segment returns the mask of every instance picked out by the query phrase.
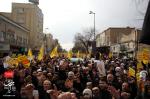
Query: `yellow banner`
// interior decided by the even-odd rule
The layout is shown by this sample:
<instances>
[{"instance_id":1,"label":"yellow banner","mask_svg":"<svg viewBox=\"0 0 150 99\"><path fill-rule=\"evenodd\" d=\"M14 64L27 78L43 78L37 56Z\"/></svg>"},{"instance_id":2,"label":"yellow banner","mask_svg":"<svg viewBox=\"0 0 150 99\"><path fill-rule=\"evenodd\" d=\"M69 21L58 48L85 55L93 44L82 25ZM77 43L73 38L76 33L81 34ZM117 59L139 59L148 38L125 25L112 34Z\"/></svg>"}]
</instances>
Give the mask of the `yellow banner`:
<instances>
[{"instance_id":1,"label":"yellow banner","mask_svg":"<svg viewBox=\"0 0 150 99\"><path fill-rule=\"evenodd\" d=\"M59 56L58 51L58 46L56 46L52 51L50 54L50 56L51 58L56 57L58 57Z\"/></svg>"},{"instance_id":2,"label":"yellow banner","mask_svg":"<svg viewBox=\"0 0 150 99\"><path fill-rule=\"evenodd\" d=\"M18 65L18 59L16 58L11 58L4 63L6 63L10 66L13 66L17 67Z\"/></svg>"},{"instance_id":3,"label":"yellow banner","mask_svg":"<svg viewBox=\"0 0 150 99\"><path fill-rule=\"evenodd\" d=\"M42 45L40 49L40 51L38 55L38 60L42 60L44 56L44 45Z\"/></svg>"},{"instance_id":4,"label":"yellow banner","mask_svg":"<svg viewBox=\"0 0 150 99\"><path fill-rule=\"evenodd\" d=\"M23 67L28 68L30 66L30 62L27 57L28 56L22 55L24 56L19 56L18 58L18 62L20 62L25 66Z\"/></svg>"},{"instance_id":5,"label":"yellow banner","mask_svg":"<svg viewBox=\"0 0 150 99\"><path fill-rule=\"evenodd\" d=\"M144 50L143 48L143 60L149 60L150 58L150 54L149 50L145 48Z\"/></svg>"},{"instance_id":6,"label":"yellow banner","mask_svg":"<svg viewBox=\"0 0 150 99\"><path fill-rule=\"evenodd\" d=\"M133 68L129 67L128 76L132 76L135 77L135 70Z\"/></svg>"}]
</instances>

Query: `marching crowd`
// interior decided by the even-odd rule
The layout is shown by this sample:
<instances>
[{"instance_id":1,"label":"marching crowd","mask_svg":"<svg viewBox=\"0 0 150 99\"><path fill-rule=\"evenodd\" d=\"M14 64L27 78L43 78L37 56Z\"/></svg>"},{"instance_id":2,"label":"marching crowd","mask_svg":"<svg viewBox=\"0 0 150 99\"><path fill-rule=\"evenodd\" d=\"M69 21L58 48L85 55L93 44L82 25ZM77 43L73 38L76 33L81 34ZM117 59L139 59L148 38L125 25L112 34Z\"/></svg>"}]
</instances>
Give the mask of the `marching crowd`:
<instances>
[{"instance_id":1,"label":"marching crowd","mask_svg":"<svg viewBox=\"0 0 150 99\"><path fill-rule=\"evenodd\" d=\"M133 59L110 58L106 58L102 57L97 53L94 58L89 58L85 57L82 61L73 62L69 59L62 56L53 58L47 57L40 61L36 60L37 59L32 60L29 68L25 68L22 63L19 63L17 67L13 66L6 68L5 69L2 61L0 64L0 99L29 99L150 99L150 80L149 69L150 64L142 64L142 67L138 70L136 69L137 65L137 61ZM15 89L16 90L11 93L15 96L7 96L8 92L5 90L4 85L7 79L11 79L14 83ZM137 77L133 75L129 75L129 67L134 68L136 74L137 70L140 73L138 81ZM13 71L13 78L5 78L4 75L6 71Z\"/></svg>"}]
</instances>

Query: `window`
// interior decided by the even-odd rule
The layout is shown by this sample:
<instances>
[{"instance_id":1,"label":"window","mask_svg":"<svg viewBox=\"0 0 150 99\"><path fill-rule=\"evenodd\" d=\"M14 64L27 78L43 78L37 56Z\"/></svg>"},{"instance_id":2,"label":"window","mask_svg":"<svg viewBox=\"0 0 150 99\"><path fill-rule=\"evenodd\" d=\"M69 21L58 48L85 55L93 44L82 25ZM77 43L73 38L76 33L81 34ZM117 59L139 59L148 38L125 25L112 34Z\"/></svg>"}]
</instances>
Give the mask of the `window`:
<instances>
[{"instance_id":1,"label":"window","mask_svg":"<svg viewBox=\"0 0 150 99\"><path fill-rule=\"evenodd\" d=\"M17 36L17 44L20 45L22 44L22 37Z\"/></svg>"},{"instance_id":2,"label":"window","mask_svg":"<svg viewBox=\"0 0 150 99\"><path fill-rule=\"evenodd\" d=\"M17 13L21 14L24 13L24 8L18 8L17 11Z\"/></svg>"},{"instance_id":3,"label":"window","mask_svg":"<svg viewBox=\"0 0 150 99\"><path fill-rule=\"evenodd\" d=\"M11 34L11 40L10 38L11 42L9 43L15 44L15 35L13 34Z\"/></svg>"},{"instance_id":4,"label":"window","mask_svg":"<svg viewBox=\"0 0 150 99\"><path fill-rule=\"evenodd\" d=\"M4 37L3 32L0 32L0 41L4 41Z\"/></svg>"},{"instance_id":5,"label":"window","mask_svg":"<svg viewBox=\"0 0 150 99\"><path fill-rule=\"evenodd\" d=\"M18 17L18 22L19 24L23 24L24 22L24 18L20 17L19 19Z\"/></svg>"},{"instance_id":6,"label":"window","mask_svg":"<svg viewBox=\"0 0 150 99\"><path fill-rule=\"evenodd\" d=\"M115 51L115 47L113 47L114 52Z\"/></svg>"},{"instance_id":7,"label":"window","mask_svg":"<svg viewBox=\"0 0 150 99\"><path fill-rule=\"evenodd\" d=\"M4 41L6 38L6 32L3 32Z\"/></svg>"},{"instance_id":8,"label":"window","mask_svg":"<svg viewBox=\"0 0 150 99\"><path fill-rule=\"evenodd\" d=\"M6 34L6 40L9 40L10 36L8 32Z\"/></svg>"}]
</instances>

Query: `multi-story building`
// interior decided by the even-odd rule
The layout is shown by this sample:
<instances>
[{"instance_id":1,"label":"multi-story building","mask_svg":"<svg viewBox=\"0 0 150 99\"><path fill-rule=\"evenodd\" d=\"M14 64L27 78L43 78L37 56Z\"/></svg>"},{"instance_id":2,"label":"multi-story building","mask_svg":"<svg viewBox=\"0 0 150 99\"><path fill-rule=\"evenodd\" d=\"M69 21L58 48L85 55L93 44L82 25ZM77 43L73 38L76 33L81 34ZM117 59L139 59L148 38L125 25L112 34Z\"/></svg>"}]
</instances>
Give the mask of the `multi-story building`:
<instances>
[{"instance_id":1,"label":"multi-story building","mask_svg":"<svg viewBox=\"0 0 150 99\"><path fill-rule=\"evenodd\" d=\"M99 47L106 46L106 44L105 40L106 40L105 36L105 32L103 32L99 34L96 36L96 47Z\"/></svg>"},{"instance_id":2,"label":"multi-story building","mask_svg":"<svg viewBox=\"0 0 150 99\"><path fill-rule=\"evenodd\" d=\"M107 40L109 38L106 38L106 32L105 31L101 32L103 33L97 34L96 39L96 46L97 50L101 52L101 53L105 53L108 54L109 52L110 47L109 46L107 43L108 43Z\"/></svg>"},{"instance_id":3,"label":"multi-story building","mask_svg":"<svg viewBox=\"0 0 150 99\"><path fill-rule=\"evenodd\" d=\"M44 44L47 52L51 51L56 45L56 42L53 38L52 34L45 34L44 39Z\"/></svg>"},{"instance_id":4,"label":"multi-story building","mask_svg":"<svg viewBox=\"0 0 150 99\"><path fill-rule=\"evenodd\" d=\"M44 38L43 29L43 15L42 10L38 7L39 6L34 4L28 3L12 3L12 8L11 17L14 21L30 30L29 37L29 47L33 49L31 50L36 50L40 48L43 42L43 36Z\"/></svg>"},{"instance_id":5,"label":"multi-story building","mask_svg":"<svg viewBox=\"0 0 150 99\"><path fill-rule=\"evenodd\" d=\"M7 17L1 14L0 15L0 53L2 57L3 55L1 54L12 52L21 52L21 51L23 52L27 50L28 44L28 40L29 30L26 28L20 25Z\"/></svg>"},{"instance_id":6,"label":"multi-story building","mask_svg":"<svg viewBox=\"0 0 150 99\"><path fill-rule=\"evenodd\" d=\"M102 48L107 47L107 49L109 49L112 53L113 51L113 55L116 56L128 55L129 57L133 57L135 55L136 49L138 43L137 42L140 36L141 30L138 30L134 28L126 27L128 28L109 28L101 33L97 35L97 47Z\"/></svg>"}]
</instances>

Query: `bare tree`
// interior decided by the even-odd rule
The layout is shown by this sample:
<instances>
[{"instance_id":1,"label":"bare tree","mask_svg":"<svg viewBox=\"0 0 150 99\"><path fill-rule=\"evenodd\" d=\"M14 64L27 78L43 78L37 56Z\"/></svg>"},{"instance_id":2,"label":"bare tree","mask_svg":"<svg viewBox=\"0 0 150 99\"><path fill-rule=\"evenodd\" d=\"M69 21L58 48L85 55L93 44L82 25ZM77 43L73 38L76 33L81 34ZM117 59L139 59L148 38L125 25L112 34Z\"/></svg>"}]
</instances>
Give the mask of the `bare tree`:
<instances>
[{"instance_id":1,"label":"bare tree","mask_svg":"<svg viewBox=\"0 0 150 99\"><path fill-rule=\"evenodd\" d=\"M89 42L93 41L94 38L94 33L92 28L87 28L83 30L83 33L82 34L81 33L78 33L75 35L75 37L74 37L74 43L75 43L75 46L74 47L78 44L78 47L80 45L81 47L83 46L86 52L86 53L89 53L88 47L89 47ZM80 45L81 44L81 45Z\"/></svg>"},{"instance_id":2,"label":"bare tree","mask_svg":"<svg viewBox=\"0 0 150 99\"><path fill-rule=\"evenodd\" d=\"M86 51L85 47L79 42L74 42L74 47L72 49L73 53L77 53L79 50L81 53L85 53Z\"/></svg>"}]
</instances>

